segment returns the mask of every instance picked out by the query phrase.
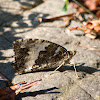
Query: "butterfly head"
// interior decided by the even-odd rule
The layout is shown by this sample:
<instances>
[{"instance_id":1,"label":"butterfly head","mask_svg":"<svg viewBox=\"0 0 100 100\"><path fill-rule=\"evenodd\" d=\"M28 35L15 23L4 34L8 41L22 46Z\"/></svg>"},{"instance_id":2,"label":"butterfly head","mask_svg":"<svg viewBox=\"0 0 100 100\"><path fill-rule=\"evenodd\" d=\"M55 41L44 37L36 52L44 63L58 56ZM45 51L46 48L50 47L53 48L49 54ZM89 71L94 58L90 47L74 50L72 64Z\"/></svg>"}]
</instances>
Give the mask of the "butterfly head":
<instances>
[{"instance_id":1,"label":"butterfly head","mask_svg":"<svg viewBox=\"0 0 100 100\"><path fill-rule=\"evenodd\" d=\"M76 53L76 51L67 51L67 59L64 61L67 63L69 63L72 58Z\"/></svg>"},{"instance_id":2,"label":"butterfly head","mask_svg":"<svg viewBox=\"0 0 100 100\"><path fill-rule=\"evenodd\" d=\"M76 51L68 51L68 56L73 57L76 53Z\"/></svg>"}]
</instances>

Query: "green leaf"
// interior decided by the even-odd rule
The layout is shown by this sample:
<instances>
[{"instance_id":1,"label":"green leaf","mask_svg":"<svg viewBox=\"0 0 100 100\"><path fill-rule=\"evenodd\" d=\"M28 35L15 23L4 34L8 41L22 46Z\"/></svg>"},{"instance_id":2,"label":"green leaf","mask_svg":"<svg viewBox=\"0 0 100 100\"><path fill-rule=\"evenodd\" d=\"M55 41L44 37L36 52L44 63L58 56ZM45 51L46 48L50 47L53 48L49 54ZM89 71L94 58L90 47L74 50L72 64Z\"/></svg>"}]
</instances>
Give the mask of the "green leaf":
<instances>
[{"instance_id":1,"label":"green leaf","mask_svg":"<svg viewBox=\"0 0 100 100\"><path fill-rule=\"evenodd\" d=\"M62 9L62 11L66 12L67 11L68 1L69 0L66 0Z\"/></svg>"}]
</instances>

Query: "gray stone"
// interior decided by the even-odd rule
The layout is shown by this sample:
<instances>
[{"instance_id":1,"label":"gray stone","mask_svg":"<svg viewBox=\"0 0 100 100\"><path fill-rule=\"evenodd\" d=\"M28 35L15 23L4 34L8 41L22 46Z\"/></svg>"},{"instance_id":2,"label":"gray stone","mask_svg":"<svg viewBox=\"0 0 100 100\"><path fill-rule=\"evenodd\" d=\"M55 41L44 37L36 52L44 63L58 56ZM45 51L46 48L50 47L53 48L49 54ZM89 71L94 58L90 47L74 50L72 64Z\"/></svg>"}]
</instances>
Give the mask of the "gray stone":
<instances>
[{"instance_id":1,"label":"gray stone","mask_svg":"<svg viewBox=\"0 0 100 100\"><path fill-rule=\"evenodd\" d=\"M0 3L1 9L0 9L2 16L1 18L0 16L0 72L11 81L13 82L11 83L16 83L21 81L25 81L29 82L33 80L35 80L42 77L42 81L38 83L29 89L20 93L17 98L19 98L17 100L48 100L100 100L100 51L90 50L83 47L87 47L92 48L96 47L96 48L100 49L100 41L98 40L92 40L84 36L82 31L76 31L68 32L67 28L62 28L59 26L63 25L64 21L65 18L51 22L45 23L41 23L41 24L37 21L38 17L47 17L47 18L64 14L66 14L60 10L63 6L64 2L63 0L45 0L45 2L32 9L23 11L20 7L22 1L20 0L1 0ZM68 50L76 50L77 52L76 54L71 61L72 64L76 64L77 73L79 77L79 78L75 75L74 69L71 65L67 65L60 68L58 72L57 70L54 74L50 75L53 71L47 70L49 71L44 72L26 73L28 74L18 75L16 76L13 68L11 64L14 60L14 54L12 46L13 41L14 41L20 38L38 38L48 40L61 45L65 47ZM82 22L76 21L72 21L70 26L80 26ZM67 13L71 13L76 11L75 10L70 7L69 6ZM0 85L4 86L5 84L0 78L1 82ZM27 0L24 2L28 4L28 1ZM30 4L31 4L31 0L30 0Z\"/></svg>"}]
</instances>

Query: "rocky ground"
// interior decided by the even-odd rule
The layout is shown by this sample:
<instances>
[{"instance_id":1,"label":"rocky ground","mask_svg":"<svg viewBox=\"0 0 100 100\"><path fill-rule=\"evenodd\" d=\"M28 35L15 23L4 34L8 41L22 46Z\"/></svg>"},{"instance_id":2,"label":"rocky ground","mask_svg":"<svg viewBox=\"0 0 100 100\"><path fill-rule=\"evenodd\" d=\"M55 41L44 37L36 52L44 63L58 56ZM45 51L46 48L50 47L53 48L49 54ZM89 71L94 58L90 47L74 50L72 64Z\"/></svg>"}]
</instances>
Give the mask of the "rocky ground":
<instances>
[{"instance_id":1,"label":"rocky ground","mask_svg":"<svg viewBox=\"0 0 100 100\"><path fill-rule=\"evenodd\" d=\"M60 26L64 24L64 18L62 19L51 22L43 23L39 23L37 19L39 18L37 17L51 17L60 15L65 14L65 13L61 11L62 6L63 8L64 0L34 0L30 1L26 0L0 0L0 72L6 77L13 83L16 83L21 81L25 81L29 82L37 79L42 78L42 81L37 83L37 84L26 91L21 92L17 97L17 100L70 100L100 100L100 52L98 51L85 49L81 47L83 46L90 47L96 47L100 49L100 40L92 40L82 35L84 33L81 31L73 31L69 33L67 29L68 28L61 28ZM15 75L15 72L11 64L14 60L14 54L12 46L12 43L16 40L21 38L36 38L48 40L61 45L67 49L68 50L75 50L77 51L76 55L72 58L71 62L72 64L76 64L77 73L79 77L80 78L77 77L73 68L73 66L66 65L62 67L57 71L53 74L51 75L49 74L53 71L44 71L32 73L29 73L21 75ZM70 26L80 26L81 22L73 20ZM71 13L77 11L69 6L68 9L67 13ZM5 86L4 82L0 79L0 87ZM34 7L31 9L25 10L25 5L29 6L30 7Z\"/></svg>"}]
</instances>

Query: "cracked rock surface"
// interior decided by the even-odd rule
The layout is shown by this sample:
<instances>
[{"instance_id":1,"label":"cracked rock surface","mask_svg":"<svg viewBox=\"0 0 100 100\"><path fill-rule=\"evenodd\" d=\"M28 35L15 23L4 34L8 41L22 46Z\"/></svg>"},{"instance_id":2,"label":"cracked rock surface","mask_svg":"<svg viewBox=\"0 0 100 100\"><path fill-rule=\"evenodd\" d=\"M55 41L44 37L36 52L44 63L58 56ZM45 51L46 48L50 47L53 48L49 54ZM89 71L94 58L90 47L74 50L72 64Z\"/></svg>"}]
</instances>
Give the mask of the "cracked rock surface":
<instances>
[{"instance_id":1,"label":"cracked rock surface","mask_svg":"<svg viewBox=\"0 0 100 100\"><path fill-rule=\"evenodd\" d=\"M96 47L100 50L100 40L92 40L82 35L80 35L84 33L81 31L76 31L76 30L69 33L67 29L67 27L63 28L59 27L64 24L64 18L51 22L43 23L39 23L37 19L40 17L48 18L49 17L57 16L65 14L65 13L61 11L62 6L63 8L64 0L28 0L0 0L0 53L0 73L1 73L6 77L13 83L16 83L21 81L25 81L29 82L37 79L42 78L42 81L38 83L29 89L20 93L16 98L18 100L71 100L100 100L100 52L98 51L85 49L84 46L89 47ZM55 74L50 75L53 71L50 70L46 71L37 72L33 73L29 73L21 75L15 75L15 72L11 64L14 60L14 54L12 46L12 43L16 40L21 38L36 38L48 40L61 45L64 47L68 50L75 50L77 51L76 55L72 58L71 63L76 65L77 72L78 78L75 73L73 66L69 65L62 66L59 70L54 73ZM71 21L71 25L69 26L80 26L81 22L77 21L73 20L75 21ZM74 9L72 9L69 5L67 13L71 13L77 11ZM0 78L0 87L5 87L5 83Z\"/></svg>"}]
</instances>

